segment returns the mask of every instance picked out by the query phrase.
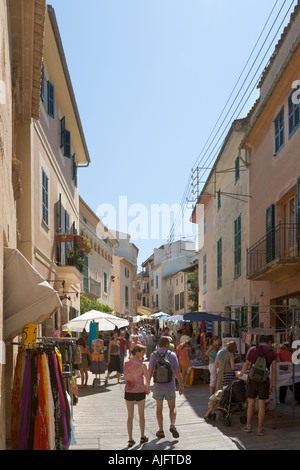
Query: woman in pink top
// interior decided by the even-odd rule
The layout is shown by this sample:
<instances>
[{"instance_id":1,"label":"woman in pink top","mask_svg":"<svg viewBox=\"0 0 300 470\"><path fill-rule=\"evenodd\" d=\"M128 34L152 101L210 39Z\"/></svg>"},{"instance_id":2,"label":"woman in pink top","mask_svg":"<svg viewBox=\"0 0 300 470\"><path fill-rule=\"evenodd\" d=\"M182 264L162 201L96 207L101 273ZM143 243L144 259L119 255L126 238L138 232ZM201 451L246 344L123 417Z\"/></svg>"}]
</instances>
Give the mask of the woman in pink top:
<instances>
[{"instance_id":1,"label":"woman in pink top","mask_svg":"<svg viewBox=\"0 0 300 470\"><path fill-rule=\"evenodd\" d=\"M128 447L132 447L135 443L132 436L134 411L134 403L137 402L138 406L140 430L141 430L141 435L140 444L147 443L148 439L144 434L145 426L145 419L144 415L145 401L146 394L150 394L150 382L146 365L143 362L143 358L145 351L145 346L139 344L134 346L131 352L131 356L129 360L125 362L124 373L124 379L126 383L125 388L125 397L128 412L127 427L129 439L128 443Z\"/></svg>"}]
</instances>

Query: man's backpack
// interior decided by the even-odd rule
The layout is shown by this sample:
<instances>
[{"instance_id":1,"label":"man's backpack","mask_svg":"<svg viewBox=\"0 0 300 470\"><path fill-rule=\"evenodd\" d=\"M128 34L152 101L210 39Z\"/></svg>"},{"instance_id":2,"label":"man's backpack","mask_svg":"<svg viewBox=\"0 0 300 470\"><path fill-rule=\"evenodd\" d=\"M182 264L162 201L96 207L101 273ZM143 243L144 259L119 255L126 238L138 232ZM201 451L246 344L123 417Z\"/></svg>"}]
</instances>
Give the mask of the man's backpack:
<instances>
[{"instance_id":1,"label":"man's backpack","mask_svg":"<svg viewBox=\"0 0 300 470\"><path fill-rule=\"evenodd\" d=\"M169 360L169 357L171 353L172 352L168 350L165 354L161 355L158 351L155 351L154 354L156 357L156 361L154 367L153 377L154 379L154 383L167 383L171 382L173 373L172 370L171 364Z\"/></svg>"},{"instance_id":2,"label":"man's backpack","mask_svg":"<svg viewBox=\"0 0 300 470\"><path fill-rule=\"evenodd\" d=\"M259 382L264 382L267 378L268 376L267 361L262 347L258 348L256 349L258 349L258 353L259 355L255 363L252 367L249 373L249 376L252 381Z\"/></svg>"}]
</instances>

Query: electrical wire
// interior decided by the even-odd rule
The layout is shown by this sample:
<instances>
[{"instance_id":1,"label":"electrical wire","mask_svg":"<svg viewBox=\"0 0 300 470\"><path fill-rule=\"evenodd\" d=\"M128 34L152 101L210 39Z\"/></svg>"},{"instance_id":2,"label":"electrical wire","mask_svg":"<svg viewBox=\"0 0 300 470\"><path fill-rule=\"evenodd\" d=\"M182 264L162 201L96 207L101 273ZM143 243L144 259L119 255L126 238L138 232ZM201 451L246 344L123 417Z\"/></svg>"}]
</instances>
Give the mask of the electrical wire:
<instances>
[{"instance_id":1,"label":"electrical wire","mask_svg":"<svg viewBox=\"0 0 300 470\"><path fill-rule=\"evenodd\" d=\"M277 0L270 13L265 23L261 33L253 48L249 57L229 97L226 102L220 115L204 146L195 163L197 167L200 159L224 112L248 64L269 22L279 0ZM180 218L182 220L184 213L184 206L191 194L191 178L188 178L187 184L181 202L181 210L172 226L168 240L168 243L172 243L174 239L175 229ZM283 18L269 47L265 53L264 56L255 72L254 76L234 111L233 116L229 119L229 124L232 124L232 119L245 96L259 69L269 50L272 46L281 27L292 7L295 0L293 0ZM287 1L285 0L280 9L257 55L248 73L248 77L258 59L261 52L271 34L282 11ZM217 142L214 146L207 159L203 163L205 166L208 161L211 165L212 160L209 161L209 157L214 153L213 160L215 157L222 148L223 142L219 145L217 154L215 152L216 148L228 126L228 124L223 131ZM214 140L228 116L229 112L238 98L241 91L247 80L245 79L228 111L226 115L214 136ZM256 79L254 86L240 110L241 111L250 97L258 82ZM204 157L213 143L213 140L204 154ZM201 180L204 175L206 170L200 176Z\"/></svg>"}]
</instances>

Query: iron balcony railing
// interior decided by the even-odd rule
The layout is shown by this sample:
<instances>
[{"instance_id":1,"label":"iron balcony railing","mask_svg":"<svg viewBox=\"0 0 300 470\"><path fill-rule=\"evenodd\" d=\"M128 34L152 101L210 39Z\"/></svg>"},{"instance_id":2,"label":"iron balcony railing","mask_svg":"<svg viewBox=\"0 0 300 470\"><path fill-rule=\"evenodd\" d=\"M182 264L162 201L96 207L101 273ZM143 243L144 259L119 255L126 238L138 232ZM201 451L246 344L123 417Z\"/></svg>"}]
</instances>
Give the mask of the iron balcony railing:
<instances>
[{"instance_id":1,"label":"iron balcony railing","mask_svg":"<svg viewBox=\"0 0 300 470\"><path fill-rule=\"evenodd\" d=\"M271 230L251 247L247 251L247 274L248 278L254 277L264 270L276 260L283 261L285 258L288 262L293 258L300 258L300 246L297 240L297 224L285 224L281 223Z\"/></svg>"}]
</instances>

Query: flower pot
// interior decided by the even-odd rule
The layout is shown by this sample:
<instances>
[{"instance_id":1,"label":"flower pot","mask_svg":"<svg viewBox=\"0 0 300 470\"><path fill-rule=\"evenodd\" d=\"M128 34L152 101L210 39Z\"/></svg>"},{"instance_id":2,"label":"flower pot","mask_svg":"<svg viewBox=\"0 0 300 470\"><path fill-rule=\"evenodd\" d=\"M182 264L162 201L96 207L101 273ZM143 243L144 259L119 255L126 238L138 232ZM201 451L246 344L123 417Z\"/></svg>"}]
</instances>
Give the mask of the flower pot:
<instances>
[{"instance_id":1,"label":"flower pot","mask_svg":"<svg viewBox=\"0 0 300 470\"><path fill-rule=\"evenodd\" d=\"M57 240L60 242L69 242L73 241L74 237L74 235L72 234L67 234L65 235L61 234L57 234Z\"/></svg>"}]
</instances>

